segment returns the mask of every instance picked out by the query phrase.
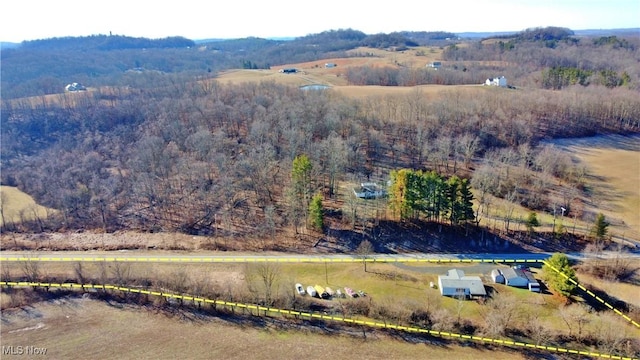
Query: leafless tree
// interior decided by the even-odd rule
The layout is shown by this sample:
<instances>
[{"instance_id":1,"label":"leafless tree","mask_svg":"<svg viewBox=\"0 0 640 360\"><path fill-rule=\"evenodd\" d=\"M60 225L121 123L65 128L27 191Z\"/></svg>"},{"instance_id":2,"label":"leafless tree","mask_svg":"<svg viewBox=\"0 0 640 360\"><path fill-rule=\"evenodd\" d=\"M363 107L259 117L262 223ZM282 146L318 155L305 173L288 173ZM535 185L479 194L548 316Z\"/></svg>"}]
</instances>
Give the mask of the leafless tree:
<instances>
[{"instance_id":1,"label":"leafless tree","mask_svg":"<svg viewBox=\"0 0 640 360\"><path fill-rule=\"evenodd\" d=\"M281 279L281 266L278 264L267 262L261 262L263 263L249 264L245 267L245 275L250 291L258 294L265 305L272 305L277 295L278 286Z\"/></svg>"},{"instance_id":2,"label":"leafless tree","mask_svg":"<svg viewBox=\"0 0 640 360\"><path fill-rule=\"evenodd\" d=\"M534 340L536 345L544 344L549 342L554 336L554 332L549 327L543 320L536 316L531 316L526 325L526 330L529 337Z\"/></svg>"},{"instance_id":3,"label":"leafless tree","mask_svg":"<svg viewBox=\"0 0 640 360\"><path fill-rule=\"evenodd\" d=\"M495 336L500 335L504 335L509 326L513 326L513 321L518 313L518 303L516 298L512 294L493 292L491 299L486 302L484 315L485 325L485 331L489 334Z\"/></svg>"},{"instance_id":4,"label":"leafless tree","mask_svg":"<svg viewBox=\"0 0 640 360\"><path fill-rule=\"evenodd\" d=\"M374 248L372 243L367 240L362 240L356 249L356 254L362 259L364 267L364 271L367 272L367 262L368 256L374 252Z\"/></svg>"},{"instance_id":5,"label":"leafless tree","mask_svg":"<svg viewBox=\"0 0 640 360\"><path fill-rule=\"evenodd\" d=\"M594 335L597 340L599 350L604 353L611 354L621 351L630 337L628 329L623 326L619 326L619 319L617 319L617 315L610 312L603 312L597 316L597 317L594 321Z\"/></svg>"},{"instance_id":6,"label":"leafless tree","mask_svg":"<svg viewBox=\"0 0 640 360\"><path fill-rule=\"evenodd\" d=\"M592 315L586 305L578 304L573 304L561 307L559 312L561 318L566 325L569 332L569 336L575 336L577 340L582 340L584 335L583 331L589 322Z\"/></svg>"},{"instance_id":7,"label":"leafless tree","mask_svg":"<svg viewBox=\"0 0 640 360\"><path fill-rule=\"evenodd\" d=\"M3 227L7 228L8 224L5 217L5 209L7 208L8 204L8 197L4 191L0 191L0 220L2 224L2 228Z\"/></svg>"},{"instance_id":8,"label":"leafless tree","mask_svg":"<svg viewBox=\"0 0 640 360\"><path fill-rule=\"evenodd\" d=\"M474 156L478 149L479 145L479 138L474 135L466 134L456 139L456 146L460 149L456 152L462 155L463 159L464 165L468 168Z\"/></svg>"},{"instance_id":9,"label":"leafless tree","mask_svg":"<svg viewBox=\"0 0 640 360\"><path fill-rule=\"evenodd\" d=\"M41 263L37 260L28 260L21 262L21 266L24 277L25 276L26 280L32 282L41 280L42 273L41 272Z\"/></svg>"},{"instance_id":10,"label":"leafless tree","mask_svg":"<svg viewBox=\"0 0 640 360\"><path fill-rule=\"evenodd\" d=\"M111 265L112 275L116 285L123 286L127 284L131 279L132 275L131 271L131 267L129 263L125 263L116 261Z\"/></svg>"}]
</instances>

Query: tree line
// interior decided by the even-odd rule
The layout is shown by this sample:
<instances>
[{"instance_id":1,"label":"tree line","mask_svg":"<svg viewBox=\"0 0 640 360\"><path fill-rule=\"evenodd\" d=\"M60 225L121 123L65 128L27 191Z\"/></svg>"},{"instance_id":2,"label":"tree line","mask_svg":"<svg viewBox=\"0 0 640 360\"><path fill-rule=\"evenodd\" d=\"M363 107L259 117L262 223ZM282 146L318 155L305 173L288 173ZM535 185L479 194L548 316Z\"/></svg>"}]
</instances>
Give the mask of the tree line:
<instances>
[{"instance_id":1,"label":"tree line","mask_svg":"<svg viewBox=\"0 0 640 360\"><path fill-rule=\"evenodd\" d=\"M590 82L611 87L623 85L636 90L640 83L640 73L635 65L640 57L638 50L640 40L636 37L598 37L576 38L569 36L551 35L535 31L523 36L499 37L476 42L471 42L466 46L451 44L444 48L442 57L448 62L491 61L502 63L499 71L513 83L521 86L553 88L544 78L559 71L564 75L578 78L578 83L588 85L587 78L593 74L595 78ZM608 79L615 74L617 79L627 79L619 82Z\"/></svg>"},{"instance_id":2,"label":"tree line","mask_svg":"<svg viewBox=\"0 0 640 360\"><path fill-rule=\"evenodd\" d=\"M407 169L390 171L389 202L391 210L402 219L416 219L423 217L430 221L440 221L446 218L453 225L457 225L462 222L475 219L473 208L473 195L468 180L454 175L447 179L434 171L427 171Z\"/></svg>"}]
</instances>

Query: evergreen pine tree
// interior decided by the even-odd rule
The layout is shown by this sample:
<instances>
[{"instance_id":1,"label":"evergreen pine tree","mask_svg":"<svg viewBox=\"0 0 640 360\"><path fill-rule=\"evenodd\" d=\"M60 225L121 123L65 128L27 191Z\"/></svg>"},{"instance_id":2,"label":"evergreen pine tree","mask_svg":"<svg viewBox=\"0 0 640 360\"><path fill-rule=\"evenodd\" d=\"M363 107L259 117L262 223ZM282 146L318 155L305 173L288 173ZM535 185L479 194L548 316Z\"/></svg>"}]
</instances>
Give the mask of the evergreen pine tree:
<instances>
[{"instance_id":1,"label":"evergreen pine tree","mask_svg":"<svg viewBox=\"0 0 640 360\"><path fill-rule=\"evenodd\" d=\"M550 288L556 291L563 296L568 297L575 290L577 281L575 271L571 266L568 258L565 254L555 253L548 259L545 262L542 269L544 278Z\"/></svg>"},{"instance_id":2,"label":"evergreen pine tree","mask_svg":"<svg viewBox=\"0 0 640 360\"><path fill-rule=\"evenodd\" d=\"M475 214L473 210L473 195L468 181L469 180L465 179L461 181L459 192L460 193L459 197L461 220L465 221L470 220L475 220Z\"/></svg>"},{"instance_id":3,"label":"evergreen pine tree","mask_svg":"<svg viewBox=\"0 0 640 360\"><path fill-rule=\"evenodd\" d=\"M595 223L592 230L593 234L598 241L603 241L607 235L609 223L607 222L606 222L604 214L600 213L596 216L596 218Z\"/></svg>"},{"instance_id":4,"label":"evergreen pine tree","mask_svg":"<svg viewBox=\"0 0 640 360\"><path fill-rule=\"evenodd\" d=\"M447 181L447 185L445 193L445 197L446 203L447 213L451 224L457 225L460 220L461 216L461 210L460 203L458 200L458 196L460 185L460 179L454 175Z\"/></svg>"},{"instance_id":5,"label":"evergreen pine tree","mask_svg":"<svg viewBox=\"0 0 640 360\"><path fill-rule=\"evenodd\" d=\"M537 214L534 212L530 212L526 220L525 225L526 226L531 236L534 232L534 228L540 225L540 224L537 218Z\"/></svg>"},{"instance_id":6,"label":"evergreen pine tree","mask_svg":"<svg viewBox=\"0 0 640 360\"><path fill-rule=\"evenodd\" d=\"M313 228L321 232L324 228L324 214L322 202L322 194L318 193L314 195L309 205L309 221L312 227Z\"/></svg>"}]
</instances>

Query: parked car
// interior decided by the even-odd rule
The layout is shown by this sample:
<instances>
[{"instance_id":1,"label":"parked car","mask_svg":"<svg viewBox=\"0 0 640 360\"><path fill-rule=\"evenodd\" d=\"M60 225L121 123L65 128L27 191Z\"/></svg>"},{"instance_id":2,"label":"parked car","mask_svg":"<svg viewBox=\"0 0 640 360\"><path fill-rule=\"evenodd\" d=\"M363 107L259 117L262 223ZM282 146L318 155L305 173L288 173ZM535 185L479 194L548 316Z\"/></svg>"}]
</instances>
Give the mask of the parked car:
<instances>
[{"instance_id":1,"label":"parked car","mask_svg":"<svg viewBox=\"0 0 640 360\"><path fill-rule=\"evenodd\" d=\"M305 295L305 291L303 286L299 283L298 282L295 286L296 290L299 295Z\"/></svg>"}]
</instances>

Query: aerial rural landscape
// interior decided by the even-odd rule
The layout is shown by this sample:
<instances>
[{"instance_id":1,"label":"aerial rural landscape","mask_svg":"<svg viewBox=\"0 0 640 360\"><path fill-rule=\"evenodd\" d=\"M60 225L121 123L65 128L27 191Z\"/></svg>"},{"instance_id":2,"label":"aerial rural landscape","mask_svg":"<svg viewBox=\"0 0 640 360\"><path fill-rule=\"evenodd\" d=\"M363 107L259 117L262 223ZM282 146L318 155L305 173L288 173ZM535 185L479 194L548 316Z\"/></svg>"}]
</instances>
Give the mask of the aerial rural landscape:
<instances>
[{"instance_id":1,"label":"aerial rural landscape","mask_svg":"<svg viewBox=\"0 0 640 360\"><path fill-rule=\"evenodd\" d=\"M374 359L531 359L640 359L640 32L636 29L578 31L562 27L537 27L509 33L459 34L441 31L407 31L371 34L352 29L335 29L289 39L248 38L195 40L179 36L155 39L117 35L68 36L2 44L1 61L0 294L2 358L73 358L316 359L330 357Z\"/></svg>"}]
</instances>

